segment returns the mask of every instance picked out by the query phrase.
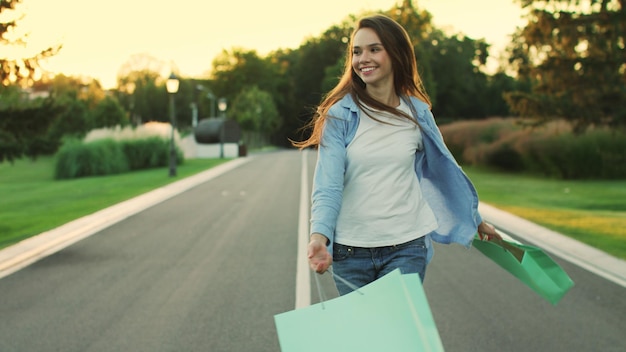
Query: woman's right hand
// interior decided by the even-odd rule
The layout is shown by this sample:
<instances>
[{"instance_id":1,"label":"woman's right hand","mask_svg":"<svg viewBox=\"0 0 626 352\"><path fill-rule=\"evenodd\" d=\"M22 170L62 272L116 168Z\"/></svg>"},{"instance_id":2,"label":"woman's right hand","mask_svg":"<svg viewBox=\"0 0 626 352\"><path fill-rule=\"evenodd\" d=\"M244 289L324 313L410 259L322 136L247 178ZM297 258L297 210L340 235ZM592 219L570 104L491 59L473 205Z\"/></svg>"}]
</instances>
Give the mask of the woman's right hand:
<instances>
[{"instance_id":1,"label":"woman's right hand","mask_svg":"<svg viewBox=\"0 0 626 352\"><path fill-rule=\"evenodd\" d=\"M319 274L323 274L330 266L332 262L332 258L329 252L328 252L326 244L328 243L328 239L324 236L316 233L311 235L309 245L308 243L307 255L309 262L310 268L314 271Z\"/></svg>"}]
</instances>

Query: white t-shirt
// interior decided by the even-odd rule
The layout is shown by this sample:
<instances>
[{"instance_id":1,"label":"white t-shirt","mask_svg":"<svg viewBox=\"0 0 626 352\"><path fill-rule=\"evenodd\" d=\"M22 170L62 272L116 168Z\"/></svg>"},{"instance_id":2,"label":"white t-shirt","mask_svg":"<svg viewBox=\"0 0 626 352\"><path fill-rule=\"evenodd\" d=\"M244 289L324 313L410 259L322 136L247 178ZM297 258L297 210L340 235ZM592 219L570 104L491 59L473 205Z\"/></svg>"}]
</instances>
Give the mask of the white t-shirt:
<instances>
[{"instance_id":1,"label":"white t-shirt","mask_svg":"<svg viewBox=\"0 0 626 352\"><path fill-rule=\"evenodd\" d=\"M428 234L437 228L437 221L431 209L423 197L414 167L416 151L423 149L421 131L417 125L405 119L400 119L385 112L368 110L374 117L391 124L384 124L374 120L361 111L359 124L354 138L347 147L347 165L344 181L343 200L336 227L335 242L356 247L377 247L401 244ZM400 110L410 115L410 108L401 100Z\"/></svg>"}]
</instances>

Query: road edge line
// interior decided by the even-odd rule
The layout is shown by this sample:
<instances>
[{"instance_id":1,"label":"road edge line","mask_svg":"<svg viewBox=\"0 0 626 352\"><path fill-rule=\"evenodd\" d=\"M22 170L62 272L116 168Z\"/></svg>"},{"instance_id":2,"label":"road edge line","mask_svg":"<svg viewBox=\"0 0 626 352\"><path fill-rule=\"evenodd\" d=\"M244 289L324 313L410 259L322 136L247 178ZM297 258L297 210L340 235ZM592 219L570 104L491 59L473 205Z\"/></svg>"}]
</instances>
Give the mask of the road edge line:
<instances>
[{"instance_id":1,"label":"road edge line","mask_svg":"<svg viewBox=\"0 0 626 352\"><path fill-rule=\"evenodd\" d=\"M301 177L300 198L298 230L297 257L295 309L306 307L311 304L311 293L310 274L308 264L308 260L306 257L309 234L309 216L308 161L308 153L306 149L302 151L301 164Z\"/></svg>"}]
</instances>

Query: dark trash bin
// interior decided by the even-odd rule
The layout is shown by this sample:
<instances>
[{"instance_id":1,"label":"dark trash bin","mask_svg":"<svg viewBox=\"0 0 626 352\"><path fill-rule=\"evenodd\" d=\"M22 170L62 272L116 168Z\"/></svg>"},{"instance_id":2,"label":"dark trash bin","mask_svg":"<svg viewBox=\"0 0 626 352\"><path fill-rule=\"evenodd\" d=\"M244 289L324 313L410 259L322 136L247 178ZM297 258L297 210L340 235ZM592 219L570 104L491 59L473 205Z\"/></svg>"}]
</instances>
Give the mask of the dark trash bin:
<instances>
[{"instance_id":1,"label":"dark trash bin","mask_svg":"<svg viewBox=\"0 0 626 352\"><path fill-rule=\"evenodd\" d=\"M243 157L247 156L247 149L246 145L242 144L240 144L239 147L238 155L241 157Z\"/></svg>"}]
</instances>

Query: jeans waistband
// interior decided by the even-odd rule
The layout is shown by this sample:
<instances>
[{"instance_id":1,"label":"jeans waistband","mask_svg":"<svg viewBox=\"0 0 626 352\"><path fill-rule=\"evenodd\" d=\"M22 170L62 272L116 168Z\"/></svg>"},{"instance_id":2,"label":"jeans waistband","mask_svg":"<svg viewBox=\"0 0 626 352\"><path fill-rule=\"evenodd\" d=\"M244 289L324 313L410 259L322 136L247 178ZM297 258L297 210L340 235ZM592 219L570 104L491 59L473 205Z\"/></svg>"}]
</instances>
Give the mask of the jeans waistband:
<instances>
[{"instance_id":1,"label":"jeans waistband","mask_svg":"<svg viewBox=\"0 0 626 352\"><path fill-rule=\"evenodd\" d=\"M334 246L340 246L344 248L348 249L352 251L363 251L384 250L393 250L406 247L414 245L416 246L425 247L425 237L423 236L403 243L392 245L376 247L361 247L341 244L339 243L335 243Z\"/></svg>"}]
</instances>

